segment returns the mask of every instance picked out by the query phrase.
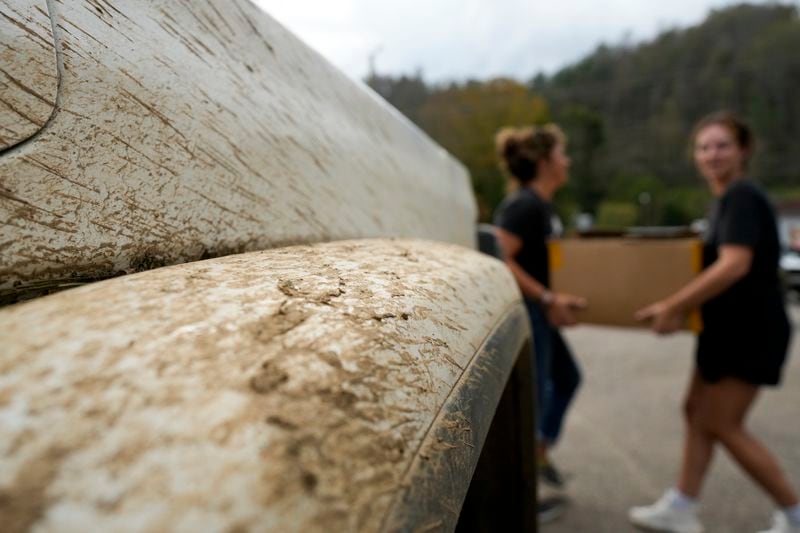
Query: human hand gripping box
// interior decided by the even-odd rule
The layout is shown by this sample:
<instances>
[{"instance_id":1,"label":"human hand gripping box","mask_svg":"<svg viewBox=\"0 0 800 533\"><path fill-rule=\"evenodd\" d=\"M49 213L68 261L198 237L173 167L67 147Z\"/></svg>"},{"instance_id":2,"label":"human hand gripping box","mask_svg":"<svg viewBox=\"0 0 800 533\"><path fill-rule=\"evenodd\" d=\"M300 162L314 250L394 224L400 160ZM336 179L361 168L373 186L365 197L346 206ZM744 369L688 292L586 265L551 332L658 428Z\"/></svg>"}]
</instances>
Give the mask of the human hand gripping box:
<instances>
[{"instance_id":1,"label":"human hand gripping box","mask_svg":"<svg viewBox=\"0 0 800 533\"><path fill-rule=\"evenodd\" d=\"M647 327L647 323L636 322L633 313L646 306L667 297L695 278L702 269L702 241L697 238L664 238L660 239L616 237L612 238L574 238L550 241L549 246L551 287L554 291L572 294L588 298L588 308L578 311L577 318L583 323L629 327ZM699 312L694 310L687 318L685 329L698 332L703 328Z\"/></svg>"}]
</instances>

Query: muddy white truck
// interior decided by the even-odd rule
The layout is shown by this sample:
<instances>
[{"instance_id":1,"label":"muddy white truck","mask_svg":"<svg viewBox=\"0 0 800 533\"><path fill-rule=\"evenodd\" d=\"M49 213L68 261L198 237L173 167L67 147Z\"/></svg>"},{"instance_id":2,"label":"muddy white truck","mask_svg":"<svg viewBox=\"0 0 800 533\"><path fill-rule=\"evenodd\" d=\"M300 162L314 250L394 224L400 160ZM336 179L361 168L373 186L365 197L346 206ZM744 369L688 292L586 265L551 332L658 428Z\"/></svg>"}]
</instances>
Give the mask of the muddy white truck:
<instances>
[{"instance_id":1,"label":"muddy white truck","mask_svg":"<svg viewBox=\"0 0 800 533\"><path fill-rule=\"evenodd\" d=\"M475 250L475 205L465 168L367 88L349 79L246 0L136 0L0 0L0 405L0 529L5 532L96 531L366 531L535 530L530 332L515 282L501 262Z\"/></svg>"}]
</instances>

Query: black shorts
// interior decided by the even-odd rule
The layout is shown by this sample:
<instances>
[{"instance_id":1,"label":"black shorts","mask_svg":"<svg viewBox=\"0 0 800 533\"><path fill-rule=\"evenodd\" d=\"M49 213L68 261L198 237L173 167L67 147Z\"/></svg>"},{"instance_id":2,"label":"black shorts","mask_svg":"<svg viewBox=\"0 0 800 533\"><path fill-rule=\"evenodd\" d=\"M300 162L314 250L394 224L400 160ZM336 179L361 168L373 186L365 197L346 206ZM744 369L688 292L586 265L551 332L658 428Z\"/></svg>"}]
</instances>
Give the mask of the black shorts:
<instances>
[{"instance_id":1,"label":"black shorts","mask_svg":"<svg viewBox=\"0 0 800 533\"><path fill-rule=\"evenodd\" d=\"M725 327L707 327L699 334L696 353L696 363L700 374L704 381L714 383L725 377L734 377L755 385L779 385L791 335L791 328L784 314L783 320L776 320L771 323L734 325L729 324Z\"/></svg>"}]
</instances>

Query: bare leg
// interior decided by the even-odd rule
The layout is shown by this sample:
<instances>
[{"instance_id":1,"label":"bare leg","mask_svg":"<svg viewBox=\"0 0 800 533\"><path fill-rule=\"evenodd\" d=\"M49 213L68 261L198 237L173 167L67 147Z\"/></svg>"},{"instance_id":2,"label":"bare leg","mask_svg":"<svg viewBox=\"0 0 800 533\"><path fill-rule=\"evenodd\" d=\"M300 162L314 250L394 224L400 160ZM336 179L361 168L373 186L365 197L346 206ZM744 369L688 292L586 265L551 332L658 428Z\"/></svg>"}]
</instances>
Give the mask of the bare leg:
<instances>
[{"instance_id":1,"label":"bare leg","mask_svg":"<svg viewBox=\"0 0 800 533\"><path fill-rule=\"evenodd\" d=\"M691 378L684 405L685 427L684 445L680 472L677 487L685 495L695 499L699 497L705 475L713 458L715 439L702 425L697 415L699 406L702 404L706 386L695 369Z\"/></svg>"},{"instance_id":2,"label":"bare leg","mask_svg":"<svg viewBox=\"0 0 800 533\"><path fill-rule=\"evenodd\" d=\"M772 454L744 428L744 420L758 393L759 387L733 378L726 378L715 384L703 384L703 392L697 413L698 423L722 444L736 461L774 500L780 507L790 507L798 504L798 496Z\"/></svg>"}]
</instances>

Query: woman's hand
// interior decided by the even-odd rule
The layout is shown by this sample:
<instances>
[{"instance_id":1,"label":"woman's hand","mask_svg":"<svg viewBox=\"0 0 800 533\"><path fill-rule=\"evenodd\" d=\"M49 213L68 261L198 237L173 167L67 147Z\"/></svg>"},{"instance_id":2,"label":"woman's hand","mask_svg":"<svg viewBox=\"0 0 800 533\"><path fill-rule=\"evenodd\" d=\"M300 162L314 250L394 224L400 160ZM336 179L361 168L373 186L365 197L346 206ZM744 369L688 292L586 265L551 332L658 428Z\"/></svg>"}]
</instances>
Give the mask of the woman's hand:
<instances>
[{"instance_id":1,"label":"woman's hand","mask_svg":"<svg viewBox=\"0 0 800 533\"><path fill-rule=\"evenodd\" d=\"M659 301L636 312L635 319L641 322L651 321L651 329L656 333L661 335L672 333L681 329L685 323L685 315L677 308L671 305L666 301Z\"/></svg>"},{"instance_id":2,"label":"woman's hand","mask_svg":"<svg viewBox=\"0 0 800 533\"><path fill-rule=\"evenodd\" d=\"M729 288L748 273L752 265L753 249L747 246L726 244L719 247L719 258L692 281L672 295L665 299L640 310L634 315L636 319L643 322L651 320L651 328L655 333L666 334L679 330L685 323L685 315Z\"/></svg>"},{"instance_id":3,"label":"woman's hand","mask_svg":"<svg viewBox=\"0 0 800 533\"><path fill-rule=\"evenodd\" d=\"M587 306L587 302L585 298L563 293L554 293L552 302L547 308L547 317L551 324L556 327L571 326L577 324L577 319L575 315L575 311L583 309Z\"/></svg>"}]
</instances>

